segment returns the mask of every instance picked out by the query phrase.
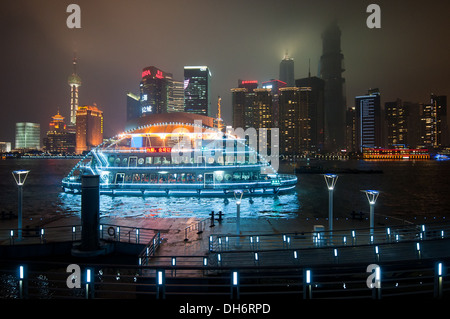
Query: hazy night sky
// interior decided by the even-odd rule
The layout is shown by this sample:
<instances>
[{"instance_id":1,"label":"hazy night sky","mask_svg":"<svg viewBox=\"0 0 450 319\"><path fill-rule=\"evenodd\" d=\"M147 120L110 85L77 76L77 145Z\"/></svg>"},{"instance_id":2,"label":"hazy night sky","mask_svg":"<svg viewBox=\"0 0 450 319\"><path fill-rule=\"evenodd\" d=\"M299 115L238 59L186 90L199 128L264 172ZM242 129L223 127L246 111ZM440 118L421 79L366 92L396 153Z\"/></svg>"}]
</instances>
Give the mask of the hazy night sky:
<instances>
[{"instance_id":1,"label":"hazy night sky","mask_svg":"<svg viewBox=\"0 0 450 319\"><path fill-rule=\"evenodd\" d=\"M222 1L210 0L119 1L79 0L2 0L0 9L1 37L0 140L14 143L15 123L25 121L41 123L41 139L45 136L50 119L59 109L68 122L70 89L66 81L72 70L72 58L76 50L78 58L78 73L83 81L80 90L80 105L96 103L104 112L106 138L119 133L126 124L126 92L139 93L140 72L144 67L153 65L167 72L173 73L174 79L182 80L184 65L208 65L212 73L211 103L215 111L218 95L222 97L223 118L229 123L231 119L231 99L230 88L237 86L238 79L257 80L261 82L278 77L279 65L286 49L295 60L295 78L307 77L310 58L312 75L317 75L318 65L322 50L321 32L335 18L342 32L341 45L344 56L347 105L354 106L354 96L365 94L369 88L380 88L382 96L382 103L400 98L406 101L428 102L430 93L450 96L450 2L446 0L414 1L393 1L279 0L275 1L233 0ZM71 2L81 6L81 29L68 29L66 8ZM371 2L381 6L381 29L368 29L366 8Z\"/></svg>"}]
</instances>

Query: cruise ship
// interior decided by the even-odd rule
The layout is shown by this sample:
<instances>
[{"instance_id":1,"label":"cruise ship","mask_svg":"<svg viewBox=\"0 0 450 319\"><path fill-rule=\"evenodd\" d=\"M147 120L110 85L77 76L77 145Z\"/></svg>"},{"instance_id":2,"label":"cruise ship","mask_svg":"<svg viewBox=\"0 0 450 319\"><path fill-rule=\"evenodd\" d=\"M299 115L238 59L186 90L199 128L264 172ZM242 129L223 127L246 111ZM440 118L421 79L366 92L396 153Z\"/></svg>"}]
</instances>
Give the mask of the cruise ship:
<instances>
[{"instance_id":1,"label":"cruise ship","mask_svg":"<svg viewBox=\"0 0 450 319\"><path fill-rule=\"evenodd\" d=\"M104 142L90 151L79 161L62 181L63 191L71 193L81 193L81 175L100 175L100 193L113 195L166 196L232 196L245 193L251 195L272 195L287 192L295 188L298 179L295 175L279 174L265 157L261 156L246 139L222 132L214 124L214 119L210 117L180 112L154 115L140 118L124 132Z\"/></svg>"}]
</instances>

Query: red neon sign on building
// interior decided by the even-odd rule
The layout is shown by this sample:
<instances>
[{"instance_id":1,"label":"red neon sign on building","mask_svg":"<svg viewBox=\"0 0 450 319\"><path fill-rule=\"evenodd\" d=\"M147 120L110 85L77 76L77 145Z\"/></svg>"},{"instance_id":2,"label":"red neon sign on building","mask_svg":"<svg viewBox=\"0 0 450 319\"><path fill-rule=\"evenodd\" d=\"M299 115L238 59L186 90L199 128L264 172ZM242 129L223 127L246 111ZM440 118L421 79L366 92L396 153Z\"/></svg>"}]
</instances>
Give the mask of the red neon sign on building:
<instances>
[{"instance_id":1,"label":"red neon sign on building","mask_svg":"<svg viewBox=\"0 0 450 319\"><path fill-rule=\"evenodd\" d=\"M142 78L147 77L145 76L150 76L151 75L151 71L149 70L144 70L142 73Z\"/></svg>"}]
</instances>

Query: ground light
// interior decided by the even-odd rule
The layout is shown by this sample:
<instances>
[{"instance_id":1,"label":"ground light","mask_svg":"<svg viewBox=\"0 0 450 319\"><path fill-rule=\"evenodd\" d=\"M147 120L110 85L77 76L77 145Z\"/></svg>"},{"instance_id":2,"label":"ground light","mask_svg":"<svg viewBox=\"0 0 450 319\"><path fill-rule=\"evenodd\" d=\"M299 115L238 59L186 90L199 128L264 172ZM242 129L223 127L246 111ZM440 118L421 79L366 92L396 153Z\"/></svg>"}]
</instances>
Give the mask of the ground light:
<instances>
[{"instance_id":1,"label":"ground light","mask_svg":"<svg viewBox=\"0 0 450 319\"><path fill-rule=\"evenodd\" d=\"M23 186L25 182L29 172L29 170L17 170L12 172L14 178L18 187L18 239L21 240L22 238L22 213L23 191Z\"/></svg>"}]
</instances>

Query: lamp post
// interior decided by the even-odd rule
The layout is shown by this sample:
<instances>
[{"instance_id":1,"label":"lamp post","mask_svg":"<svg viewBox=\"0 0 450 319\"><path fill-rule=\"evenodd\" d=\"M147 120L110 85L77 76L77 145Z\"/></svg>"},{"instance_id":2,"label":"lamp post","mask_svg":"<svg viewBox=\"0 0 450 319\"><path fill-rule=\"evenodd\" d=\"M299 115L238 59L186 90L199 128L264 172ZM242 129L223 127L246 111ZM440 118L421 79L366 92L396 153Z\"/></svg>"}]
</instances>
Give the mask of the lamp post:
<instances>
[{"instance_id":1,"label":"lamp post","mask_svg":"<svg viewBox=\"0 0 450 319\"><path fill-rule=\"evenodd\" d=\"M12 172L14 178L18 187L18 239L21 240L22 238L22 208L23 190L23 186L27 177L29 170L17 170Z\"/></svg>"},{"instance_id":2,"label":"lamp post","mask_svg":"<svg viewBox=\"0 0 450 319\"><path fill-rule=\"evenodd\" d=\"M240 208L241 200L243 195L243 191L241 190L235 190L234 192L234 196L236 200L237 207L237 211L236 230L238 237L240 233Z\"/></svg>"},{"instance_id":3,"label":"lamp post","mask_svg":"<svg viewBox=\"0 0 450 319\"><path fill-rule=\"evenodd\" d=\"M334 174L324 174L324 178L326 182L328 190L329 190L329 228L330 236L331 236L333 229L333 192L336 182L338 178L338 175Z\"/></svg>"},{"instance_id":4,"label":"lamp post","mask_svg":"<svg viewBox=\"0 0 450 319\"><path fill-rule=\"evenodd\" d=\"M374 227L374 206L379 195L379 191L373 190L362 190L366 195L367 198L370 206L370 235L373 235Z\"/></svg>"}]
</instances>

